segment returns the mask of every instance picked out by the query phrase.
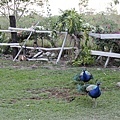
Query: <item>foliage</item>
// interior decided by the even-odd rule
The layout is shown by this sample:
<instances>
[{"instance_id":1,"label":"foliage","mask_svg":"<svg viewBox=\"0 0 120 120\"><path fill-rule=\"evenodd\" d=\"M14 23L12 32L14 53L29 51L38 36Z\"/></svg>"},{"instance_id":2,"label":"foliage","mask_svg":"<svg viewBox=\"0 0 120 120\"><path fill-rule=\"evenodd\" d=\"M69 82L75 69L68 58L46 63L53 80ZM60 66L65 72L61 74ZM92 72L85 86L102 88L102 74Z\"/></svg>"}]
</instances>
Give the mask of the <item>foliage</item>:
<instances>
[{"instance_id":1,"label":"foliage","mask_svg":"<svg viewBox=\"0 0 120 120\"><path fill-rule=\"evenodd\" d=\"M96 39L94 38L96 44L97 45L99 50L102 50L102 51L109 51L112 48L112 50L113 52L120 53L120 47L119 46L120 46L119 40L110 40L108 39L108 40L107 39L105 40L103 39L104 40ZM100 26L96 26L96 33L111 33L110 26L109 29L108 29L109 31L105 30L104 28L101 29L101 27ZM119 34L119 32L115 32ZM107 28L107 27L106 27ZM110 31L110 32L109 32Z\"/></svg>"},{"instance_id":2,"label":"foliage","mask_svg":"<svg viewBox=\"0 0 120 120\"><path fill-rule=\"evenodd\" d=\"M6 35L7 34L0 32L0 33L0 43L8 42L9 37L8 39ZM3 53L6 47L4 46L0 46L0 53Z\"/></svg>"},{"instance_id":3,"label":"foliage","mask_svg":"<svg viewBox=\"0 0 120 120\"><path fill-rule=\"evenodd\" d=\"M113 0L113 1L115 5L119 4L119 0Z\"/></svg>"},{"instance_id":4,"label":"foliage","mask_svg":"<svg viewBox=\"0 0 120 120\"><path fill-rule=\"evenodd\" d=\"M37 22L40 21L39 26L43 26L45 29L52 30L53 30L53 27L55 31L58 28L58 31L59 30L64 30L68 29L69 26L68 27L64 27L65 23L67 20L67 26L68 24L70 20L73 21L72 24L74 26L73 29L70 25L70 29L69 31L73 31L75 28L75 31L79 30L83 30L83 28L87 25L84 23L89 23L97 28L95 30L94 32L103 33L111 33L109 32L115 33L117 31L118 33L120 26L120 21L119 23L120 16L118 15L113 14L111 15L107 15L103 13L101 13L94 15L87 15L82 16L80 14L78 18L77 18L77 14L73 9L73 12L68 12L69 11L68 9L65 17L64 13L65 15L65 11L63 11L63 18L62 20L62 16L54 16L50 17L50 19L48 17L43 17L36 14L29 15L22 17L18 23L17 22L17 27L30 27ZM106 40L106 43L103 44L104 41L99 41L98 39L96 40L95 41L98 46L98 49L103 49L103 45L105 44L105 45L105 49L107 49L108 50L111 46L111 42L108 43L108 40ZM9 24L1 15L0 20L1 29L8 29L9 25ZM115 43L117 42L113 41L113 51L120 53L119 52L119 42ZM81 28L76 28L76 25L79 23L75 24L74 21L74 17L75 15L75 22L79 17L80 19L80 25L77 26ZM64 23L63 28L59 28L57 27L63 23ZM50 41L53 47L54 45L54 39ZM77 39L83 42L80 43L85 42L85 41L80 38ZM48 25L49 20L53 23ZM75 32L73 33L77 36L78 34ZM61 19L61 24L58 23ZM7 34L7 36L10 36L10 34ZM70 15L70 17L68 14L67 13L71 14ZM74 15L73 15L74 12L76 14ZM65 18L68 19L65 21ZM81 46L83 49L82 45L81 43ZM108 46L106 46L106 45L110 45ZM90 46L89 49L91 49ZM71 9L70 11L72 11ZM67 18L67 14L68 16ZM57 40L56 38L55 40ZM60 17L60 20L59 19ZM54 24L55 23L57 24ZM89 30L89 27L88 28Z\"/></svg>"},{"instance_id":5,"label":"foliage","mask_svg":"<svg viewBox=\"0 0 120 120\"><path fill-rule=\"evenodd\" d=\"M113 32L119 31L120 25L119 27L120 22L119 21L120 17L119 19L120 16L116 14L108 15L106 13L102 12L94 15L84 15L83 17L86 23L88 23L96 27L97 26L99 25L102 29L103 28L109 32L111 32L109 31Z\"/></svg>"},{"instance_id":6,"label":"foliage","mask_svg":"<svg viewBox=\"0 0 120 120\"><path fill-rule=\"evenodd\" d=\"M32 0L34 1L28 0L1 0L0 2L0 6L1 8L0 13L8 19L9 19L10 14L11 15L14 15L17 20L19 20L23 15L33 13L31 12L35 12L35 11L34 7L31 7L31 5L34 6L39 7L43 6L44 2L47 2L47 0L46 1L40 0Z\"/></svg>"},{"instance_id":7,"label":"foliage","mask_svg":"<svg viewBox=\"0 0 120 120\"><path fill-rule=\"evenodd\" d=\"M110 34L118 33L119 35L119 27L120 29L119 23L120 25L119 20L119 16L117 15L106 15L103 13L99 14L98 14L94 16L89 16L89 18L86 16L85 15L86 20L87 20L92 24L95 26L93 32L98 33L105 34L109 34L112 33ZM119 40L102 40L94 38L93 38L97 46L97 50L108 51L113 47L113 50L111 51L118 53L120 52L120 47L119 47L120 45Z\"/></svg>"},{"instance_id":8,"label":"foliage","mask_svg":"<svg viewBox=\"0 0 120 120\"><path fill-rule=\"evenodd\" d=\"M67 31L70 36L73 36L74 40L74 42L75 46L78 48L78 52L80 48L81 33L80 35L80 33L82 30L82 26L83 20L81 15L77 13L78 12L74 10L76 9L73 9L69 10L61 11L62 13L63 14L59 16L57 21L53 27L54 30L63 31ZM79 54L79 52L78 53L77 53L75 58L77 58Z\"/></svg>"},{"instance_id":9,"label":"foliage","mask_svg":"<svg viewBox=\"0 0 120 120\"><path fill-rule=\"evenodd\" d=\"M53 29L60 31L68 31L69 34L75 34L76 32L80 32L82 29L81 30L82 26L81 28L83 21L82 16L78 14L75 10L76 9L74 9L70 10L61 11L62 13L62 15L58 17L58 21L56 23L53 27Z\"/></svg>"},{"instance_id":10,"label":"foliage","mask_svg":"<svg viewBox=\"0 0 120 120\"><path fill-rule=\"evenodd\" d=\"M83 35L81 47L81 52L80 50L79 57L75 60L73 60L73 65L76 66L80 66L84 65L84 66L88 65L92 65L94 63L94 59L91 55L90 52L91 48L92 47L88 45L89 39L90 41L89 36L89 31L92 31L94 27L89 24L90 23L86 23L82 25L82 30L83 28L82 32L83 30Z\"/></svg>"},{"instance_id":11,"label":"foliage","mask_svg":"<svg viewBox=\"0 0 120 120\"><path fill-rule=\"evenodd\" d=\"M118 14L118 12L116 8L116 7L119 3L119 0L113 0L109 3L109 7L108 5L106 9L107 9L106 13L107 11L107 14Z\"/></svg>"},{"instance_id":12,"label":"foliage","mask_svg":"<svg viewBox=\"0 0 120 120\"><path fill-rule=\"evenodd\" d=\"M79 0L79 11L81 15L83 13L84 14L86 8L87 8L89 0Z\"/></svg>"},{"instance_id":13,"label":"foliage","mask_svg":"<svg viewBox=\"0 0 120 120\"><path fill-rule=\"evenodd\" d=\"M83 20L81 15L79 15L74 9L72 10L68 10L64 11L62 15L60 17L59 15L58 21L55 28L59 30L60 31L65 30L67 29L69 34L71 35L74 34L78 39L78 34L76 33L81 33L83 30L84 34L84 38L81 38L85 40L85 43L82 47L81 45L81 50L79 54L78 52L78 55L72 63L74 64L72 65L88 65L93 64L93 59L90 54L90 50L89 52L90 49L87 44L89 40L88 34L89 32L92 28L89 24L83 24ZM78 42L77 44L80 44L77 46L79 50L80 47L79 47L81 43ZM76 40L79 41L81 40Z\"/></svg>"},{"instance_id":14,"label":"foliage","mask_svg":"<svg viewBox=\"0 0 120 120\"><path fill-rule=\"evenodd\" d=\"M71 65L76 66L89 66L94 64L94 59L90 54L90 49L89 51L88 47L86 47L82 48L82 50L80 52L80 57L77 58L79 59L73 60L73 64Z\"/></svg>"}]
</instances>

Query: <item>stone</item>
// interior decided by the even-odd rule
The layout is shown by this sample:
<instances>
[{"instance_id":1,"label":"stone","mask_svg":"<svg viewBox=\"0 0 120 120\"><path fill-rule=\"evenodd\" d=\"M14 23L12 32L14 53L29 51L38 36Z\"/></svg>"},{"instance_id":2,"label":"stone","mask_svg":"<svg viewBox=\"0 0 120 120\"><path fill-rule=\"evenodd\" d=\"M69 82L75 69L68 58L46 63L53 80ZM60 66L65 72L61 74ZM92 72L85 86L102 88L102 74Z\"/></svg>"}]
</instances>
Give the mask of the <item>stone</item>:
<instances>
[{"instance_id":1,"label":"stone","mask_svg":"<svg viewBox=\"0 0 120 120\"><path fill-rule=\"evenodd\" d=\"M119 82L116 84L118 88L119 86L120 88L120 82Z\"/></svg>"}]
</instances>

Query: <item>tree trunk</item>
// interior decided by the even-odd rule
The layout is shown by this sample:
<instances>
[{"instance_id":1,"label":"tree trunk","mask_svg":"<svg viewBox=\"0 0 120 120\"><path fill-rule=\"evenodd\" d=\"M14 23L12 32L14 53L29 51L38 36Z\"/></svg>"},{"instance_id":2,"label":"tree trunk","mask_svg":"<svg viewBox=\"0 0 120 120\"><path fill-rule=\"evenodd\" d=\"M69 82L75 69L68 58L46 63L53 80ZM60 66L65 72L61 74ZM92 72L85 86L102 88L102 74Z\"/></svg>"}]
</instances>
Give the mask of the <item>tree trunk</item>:
<instances>
[{"instance_id":1,"label":"tree trunk","mask_svg":"<svg viewBox=\"0 0 120 120\"><path fill-rule=\"evenodd\" d=\"M10 23L10 27L16 27L16 21L15 16L9 16ZM17 32L11 32L11 38L13 43L17 43ZM14 59L15 57L16 56L18 52L18 48L14 48L13 46L12 53Z\"/></svg>"},{"instance_id":2,"label":"tree trunk","mask_svg":"<svg viewBox=\"0 0 120 120\"><path fill-rule=\"evenodd\" d=\"M80 51L80 39L78 39L76 35L73 34L73 36L75 40L75 45L77 48L77 50L75 52L75 60L79 57Z\"/></svg>"}]
</instances>

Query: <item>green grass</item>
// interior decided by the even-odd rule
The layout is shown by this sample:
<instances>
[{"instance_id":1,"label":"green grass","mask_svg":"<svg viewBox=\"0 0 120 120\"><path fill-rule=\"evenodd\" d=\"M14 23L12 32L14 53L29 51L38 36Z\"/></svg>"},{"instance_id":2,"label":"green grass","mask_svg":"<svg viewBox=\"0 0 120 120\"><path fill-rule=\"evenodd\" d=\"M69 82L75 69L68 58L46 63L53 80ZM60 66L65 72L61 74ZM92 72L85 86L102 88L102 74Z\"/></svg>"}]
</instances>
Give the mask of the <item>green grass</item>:
<instances>
[{"instance_id":1,"label":"green grass","mask_svg":"<svg viewBox=\"0 0 120 120\"><path fill-rule=\"evenodd\" d=\"M102 69L97 69L97 67L87 68L94 76L94 80L90 81L94 84L96 79L100 80L102 83L101 87L102 91L102 95L97 99L99 105L95 108L92 108L92 101L90 97L83 95L79 95L76 89L76 85L73 82L72 78L76 73L81 72L82 68L74 67L67 67L65 68L59 65L54 65L50 64L46 65L39 62L14 62L6 60L0 60L0 103L0 120L120 120L120 88L116 87L116 83L120 81L120 70L114 69L110 69L106 68L106 69L100 68ZM39 66L36 68L32 68L33 65ZM75 98L74 100L68 101L67 98L71 99ZM61 94L65 96L61 97ZM58 90L58 95L56 94ZM52 93L56 93L55 95Z\"/></svg>"}]
</instances>

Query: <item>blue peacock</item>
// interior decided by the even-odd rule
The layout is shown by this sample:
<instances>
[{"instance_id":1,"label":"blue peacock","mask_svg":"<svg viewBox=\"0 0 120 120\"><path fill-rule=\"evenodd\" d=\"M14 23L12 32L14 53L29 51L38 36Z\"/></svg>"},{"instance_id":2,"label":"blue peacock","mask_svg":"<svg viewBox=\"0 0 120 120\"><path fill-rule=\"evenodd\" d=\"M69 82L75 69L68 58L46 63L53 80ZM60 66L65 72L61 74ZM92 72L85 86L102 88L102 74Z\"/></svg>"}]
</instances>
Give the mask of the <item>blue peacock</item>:
<instances>
[{"instance_id":1,"label":"blue peacock","mask_svg":"<svg viewBox=\"0 0 120 120\"><path fill-rule=\"evenodd\" d=\"M88 94L93 100L94 98L94 102L93 107L96 107L97 105L97 101L96 100L99 96L100 98L101 92L100 85L100 81L99 83L98 81L96 85L92 84L80 85L81 84L77 85L78 92L79 91L80 92L84 92Z\"/></svg>"},{"instance_id":2,"label":"blue peacock","mask_svg":"<svg viewBox=\"0 0 120 120\"><path fill-rule=\"evenodd\" d=\"M81 81L85 82L84 83L84 84L92 79L93 79L93 75L85 69L81 72L81 73L76 75L75 77L74 75L74 79L73 77L74 81L80 82Z\"/></svg>"}]
</instances>

